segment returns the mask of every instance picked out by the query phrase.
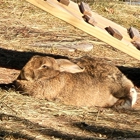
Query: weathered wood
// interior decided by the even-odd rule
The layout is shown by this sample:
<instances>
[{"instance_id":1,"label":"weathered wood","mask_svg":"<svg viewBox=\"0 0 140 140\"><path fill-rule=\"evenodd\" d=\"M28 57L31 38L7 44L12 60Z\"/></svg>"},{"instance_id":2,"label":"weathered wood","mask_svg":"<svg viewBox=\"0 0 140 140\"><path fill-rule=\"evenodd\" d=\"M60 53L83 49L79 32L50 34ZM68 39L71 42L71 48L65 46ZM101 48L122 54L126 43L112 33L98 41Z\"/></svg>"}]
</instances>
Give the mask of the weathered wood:
<instances>
[{"instance_id":1,"label":"weathered wood","mask_svg":"<svg viewBox=\"0 0 140 140\"><path fill-rule=\"evenodd\" d=\"M94 26L98 24L97 23L94 18L88 15L84 15L83 17L85 20L85 21Z\"/></svg>"},{"instance_id":2,"label":"weathered wood","mask_svg":"<svg viewBox=\"0 0 140 140\"><path fill-rule=\"evenodd\" d=\"M139 32L136 28L132 27L130 27L130 29L128 31L130 35L130 36L133 40L134 41L140 41L140 36Z\"/></svg>"},{"instance_id":3,"label":"weathered wood","mask_svg":"<svg viewBox=\"0 0 140 140\"><path fill-rule=\"evenodd\" d=\"M109 26L109 27L104 28L109 32L107 33L109 33L114 37L120 40L122 40L123 36L121 35L119 31Z\"/></svg>"},{"instance_id":4,"label":"weathered wood","mask_svg":"<svg viewBox=\"0 0 140 140\"><path fill-rule=\"evenodd\" d=\"M70 1L71 0L58 0L59 2L67 6L69 5Z\"/></svg>"},{"instance_id":5,"label":"weathered wood","mask_svg":"<svg viewBox=\"0 0 140 140\"><path fill-rule=\"evenodd\" d=\"M62 5L62 4L55 0L49 0L45 1L43 0L25 0L40 8L45 11L46 11L55 16L76 27L93 36L97 38L123 52L139 60L140 60L140 52L132 43L131 44L132 40L129 35L127 29L105 18L94 12L92 12L92 15L95 19L98 24L96 25L98 26L92 26L84 21L82 17L84 15L80 12L78 4L74 3L75 2L70 1L70 4L68 6ZM105 29L105 28L109 26L110 26L118 30L123 35L123 39L121 41L115 38L106 32Z\"/></svg>"},{"instance_id":6,"label":"weathered wood","mask_svg":"<svg viewBox=\"0 0 140 140\"><path fill-rule=\"evenodd\" d=\"M91 10L88 4L87 4L83 2L81 2L79 6L81 12L85 15L93 16L92 15Z\"/></svg>"}]
</instances>

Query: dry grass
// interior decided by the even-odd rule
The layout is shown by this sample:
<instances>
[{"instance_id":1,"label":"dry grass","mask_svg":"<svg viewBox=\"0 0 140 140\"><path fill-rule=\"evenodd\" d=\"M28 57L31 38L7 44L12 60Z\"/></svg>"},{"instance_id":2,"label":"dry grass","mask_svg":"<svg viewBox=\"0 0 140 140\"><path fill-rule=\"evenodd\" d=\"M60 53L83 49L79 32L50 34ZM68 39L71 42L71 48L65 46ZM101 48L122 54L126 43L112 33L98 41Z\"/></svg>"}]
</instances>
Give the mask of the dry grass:
<instances>
[{"instance_id":1,"label":"dry grass","mask_svg":"<svg viewBox=\"0 0 140 140\"><path fill-rule=\"evenodd\" d=\"M98 3L95 7L95 5L92 6L94 10L99 12L98 13L111 20L125 27L126 28L130 28L131 26L135 27L140 30L140 23L139 25L140 21L140 10L139 6L123 4L120 2L121 3L116 2L116 3L107 2L105 3L101 3L99 6Z\"/></svg>"},{"instance_id":2,"label":"dry grass","mask_svg":"<svg viewBox=\"0 0 140 140\"><path fill-rule=\"evenodd\" d=\"M8 84L18 76L19 71L32 56L36 54L45 55L49 54L73 57L79 57L85 55L100 57L105 57L111 60L117 65L121 66L120 68L135 84L139 89L140 85L140 62L137 60L119 51L95 38L56 18L45 12L22 0L0 0L0 68L1 76L0 80L1 84L0 97L0 139L11 140L19 139L20 140L32 140L36 139L43 140L54 139L56 140L61 139L74 140L103 139L136 138L140 138L140 110L139 105L137 109L128 111L119 111L111 109L106 109L91 107L93 108L79 108L63 105L57 102L48 102L44 100L38 100L28 96L24 96L15 91L13 85ZM140 29L140 8L137 6L133 6L109 2L110 3L95 3L91 4L92 9L102 15L118 23L127 28L128 28L132 25ZM84 41L93 43L94 47L92 51L88 52L83 52L79 51L73 52L69 52L57 49L55 44L70 43L79 42ZM54 42L54 46L48 46L49 42ZM113 13L109 11L113 8Z\"/></svg>"}]
</instances>

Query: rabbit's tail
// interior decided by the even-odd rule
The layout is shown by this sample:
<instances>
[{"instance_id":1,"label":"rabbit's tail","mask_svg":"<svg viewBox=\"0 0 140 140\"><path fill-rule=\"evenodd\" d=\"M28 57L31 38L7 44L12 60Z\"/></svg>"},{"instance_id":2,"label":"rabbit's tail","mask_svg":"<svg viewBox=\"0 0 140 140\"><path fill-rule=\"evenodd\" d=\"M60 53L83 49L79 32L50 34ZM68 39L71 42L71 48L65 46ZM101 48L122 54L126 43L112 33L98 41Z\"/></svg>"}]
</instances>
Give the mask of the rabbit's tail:
<instances>
[{"instance_id":1,"label":"rabbit's tail","mask_svg":"<svg viewBox=\"0 0 140 140\"><path fill-rule=\"evenodd\" d=\"M133 87L131 88L130 89L130 95L132 100L131 101L131 106L133 107L137 100L137 92L135 88Z\"/></svg>"}]
</instances>

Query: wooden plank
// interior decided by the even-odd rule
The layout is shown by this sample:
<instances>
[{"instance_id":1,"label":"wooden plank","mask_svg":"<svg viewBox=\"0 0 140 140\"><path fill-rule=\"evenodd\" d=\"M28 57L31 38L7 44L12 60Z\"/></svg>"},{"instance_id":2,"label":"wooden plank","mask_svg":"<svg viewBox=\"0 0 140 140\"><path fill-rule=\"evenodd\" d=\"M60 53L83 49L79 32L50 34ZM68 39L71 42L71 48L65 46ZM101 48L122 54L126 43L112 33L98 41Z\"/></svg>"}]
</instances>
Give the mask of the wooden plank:
<instances>
[{"instance_id":1,"label":"wooden plank","mask_svg":"<svg viewBox=\"0 0 140 140\"><path fill-rule=\"evenodd\" d=\"M88 4L87 4L83 2L81 2L79 6L81 12L85 15L92 16L91 10Z\"/></svg>"},{"instance_id":2,"label":"wooden plank","mask_svg":"<svg viewBox=\"0 0 140 140\"><path fill-rule=\"evenodd\" d=\"M131 26L129 30L128 30L131 38L135 41L140 41L140 36L139 32L136 28L132 27Z\"/></svg>"},{"instance_id":3,"label":"wooden plank","mask_svg":"<svg viewBox=\"0 0 140 140\"><path fill-rule=\"evenodd\" d=\"M83 17L85 21L94 26L98 24L97 23L94 18L89 16L90 15L84 15Z\"/></svg>"},{"instance_id":4,"label":"wooden plank","mask_svg":"<svg viewBox=\"0 0 140 140\"><path fill-rule=\"evenodd\" d=\"M131 44L132 40L127 32L127 29L105 18L101 16L96 13L92 12L92 15L95 19L97 23L97 26L92 26L84 21L82 17L83 17L83 14L80 12L78 4L74 3L75 2L70 1L70 4L67 6L64 5L55 0L46 0L48 1L40 0L25 0L27 1L38 7L47 12L59 18L76 27L93 36L112 46L125 53L139 60L140 60L140 52L132 43ZM123 36L123 38L121 41L115 38L106 32L105 29L108 25L120 31L120 32Z\"/></svg>"},{"instance_id":5,"label":"wooden plank","mask_svg":"<svg viewBox=\"0 0 140 140\"><path fill-rule=\"evenodd\" d=\"M122 40L123 36L121 35L119 31L109 26L110 27L106 27L106 30L114 37L120 40Z\"/></svg>"},{"instance_id":6,"label":"wooden plank","mask_svg":"<svg viewBox=\"0 0 140 140\"><path fill-rule=\"evenodd\" d=\"M67 6L69 5L70 1L71 0L58 0L59 2Z\"/></svg>"}]
</instances>

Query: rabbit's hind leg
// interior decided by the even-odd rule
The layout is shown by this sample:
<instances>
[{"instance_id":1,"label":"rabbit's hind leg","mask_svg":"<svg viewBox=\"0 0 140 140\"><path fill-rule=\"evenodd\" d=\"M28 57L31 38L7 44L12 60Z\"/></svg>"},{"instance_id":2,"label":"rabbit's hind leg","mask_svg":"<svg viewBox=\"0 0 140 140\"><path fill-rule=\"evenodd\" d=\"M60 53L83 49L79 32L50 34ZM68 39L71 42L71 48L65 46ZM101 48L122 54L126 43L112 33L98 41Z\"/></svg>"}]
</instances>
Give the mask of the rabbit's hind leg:
<instances>
[{"instance_id":1,"label":"rabbit's hind leg","mask_svg":"<svg viewBox=\"0 0 140 140\"><path fill-rule=\"evenodd\" d=\"M134 106L135 102L136 104L137 96L137 92L135 88L133 86L131 89L130 87L130 92L129 96L124 98L120 98L114 105L115 108L120 109L129 109Z\"/></svg>"}]
</instances>

